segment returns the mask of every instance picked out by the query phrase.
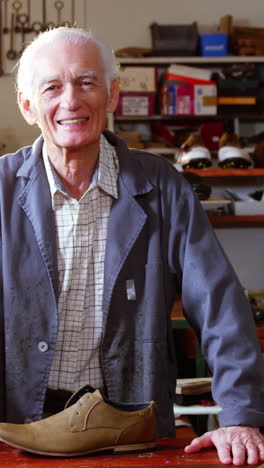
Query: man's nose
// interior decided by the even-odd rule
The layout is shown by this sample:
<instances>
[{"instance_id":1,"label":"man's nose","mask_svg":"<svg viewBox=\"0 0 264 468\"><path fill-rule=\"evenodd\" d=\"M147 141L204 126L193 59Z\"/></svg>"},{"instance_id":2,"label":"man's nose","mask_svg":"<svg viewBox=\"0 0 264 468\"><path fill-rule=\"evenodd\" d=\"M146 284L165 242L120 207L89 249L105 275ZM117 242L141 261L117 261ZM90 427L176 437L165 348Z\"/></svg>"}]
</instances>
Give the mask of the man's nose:
<instances>
[{"instance_id":1,"label":"man's nose","mask_svg":"<svg viewBox=\"0 0 264 468\"><path fill-rule=\"evenodd\" d=\"M78 91L75 86L71 85L69 85L65 87L62 98L62 106L68 109L74 109L79 106L79 95Z\"/></svg>"}]
</instances>

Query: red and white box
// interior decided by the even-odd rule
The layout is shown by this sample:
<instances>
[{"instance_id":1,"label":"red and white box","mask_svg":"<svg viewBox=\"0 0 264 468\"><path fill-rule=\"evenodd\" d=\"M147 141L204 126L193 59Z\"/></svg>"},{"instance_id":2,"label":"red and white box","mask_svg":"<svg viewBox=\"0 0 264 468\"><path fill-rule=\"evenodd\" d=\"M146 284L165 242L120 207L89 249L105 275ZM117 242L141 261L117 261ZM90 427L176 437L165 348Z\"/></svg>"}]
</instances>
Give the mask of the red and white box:
<instances>
[{"instance_id":1,"label":"red and white box","mask_svg":"<svg viewBox=\"0 0 264 468\"><path fill-rule=\"evenodd\" d=\"M119 101L117 107L116 112L115 112L117 116L149 116L155 114L155 107L156 93L152 92L121 92L120 94Z\"/></svg>"}]
</instances>

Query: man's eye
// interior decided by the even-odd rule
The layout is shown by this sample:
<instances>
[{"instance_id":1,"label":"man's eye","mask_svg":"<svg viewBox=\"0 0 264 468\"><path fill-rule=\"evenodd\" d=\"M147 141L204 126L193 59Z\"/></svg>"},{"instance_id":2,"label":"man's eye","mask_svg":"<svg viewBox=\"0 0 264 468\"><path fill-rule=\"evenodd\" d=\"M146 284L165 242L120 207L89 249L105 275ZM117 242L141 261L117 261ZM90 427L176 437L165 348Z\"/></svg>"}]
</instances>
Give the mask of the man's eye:
<instances>
[{"instance_id":1,"label":"man's eye","mask_svg":"<svg viewBox=\"0 0 264 468\"><path fill-rule=\"evenodd\" d=\"M92 81L88 80L84 80L83 82L82 80L82 85L85 86L92 86L94 83Z\"/></svg>"},{"instance_id":2,"label":"man's eye","mask_svg":"<svg viewBox=\"0 0 264 468\"><path fill-rule=\"evenodd\" d=\"M52 85L48 87L48 89L47 87L45 91L53 91L57 89L57 86L56 85Z\"/></svg>"}]
</instances>

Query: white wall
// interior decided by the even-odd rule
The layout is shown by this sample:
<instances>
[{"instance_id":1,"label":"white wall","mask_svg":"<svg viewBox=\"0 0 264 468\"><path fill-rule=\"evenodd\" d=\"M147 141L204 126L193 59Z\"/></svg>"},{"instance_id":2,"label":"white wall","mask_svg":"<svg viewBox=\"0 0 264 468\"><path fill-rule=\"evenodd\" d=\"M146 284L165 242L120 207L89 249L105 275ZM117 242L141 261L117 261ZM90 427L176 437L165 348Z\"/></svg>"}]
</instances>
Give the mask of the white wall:
<instances>
[{"instance_id":1,"label":"white wall","mask_svg":"<svg viewBox=\"0 0 264 468\"><path fill-rule=\"evenodd\" d=\"M212 31L217 25L221 16L228 14L233 15L235 24L259 27L263 27L263 0L183 0L75 0L77 24L93 31L99 38L108 42L113 49L131 46L151 47L151 38L149 26L153 21L163 24L188 24L197 20L201 32ZM248 289L264 289L264 246L263 239L264 229L217 229L217 234L233 265L244 286ZM0 144L4 142L6 146L6 152L13 151L32 142L39 133L39 129L29 127L23 120L17 108L14 87L14 74L0 78ZM42 0L35 0L31 3L34 10L35 19L40 19ZM47 0L49 20L56 20L53 4L53 0ZM70 18L69 0L64 0L66 11L63 20ZM5 64L6 69L10 71L14 64L10 62ZM26 5L26 0L23 0L22 4ZM5 45L7 45L7 37L5 37Z\"/></svg>"},{"instance_id":2,"label":"white wall","mask_svg":"<svg viewBox=\"0 0 264 468\"><path fill-rule=\"evenodd\" d=\"M263 0L212 0L111 0L75 0L77 24L93 31L99 38L109 43L113 49L131 46L151 47L151 36L149 26L153 21L165 24L188 24L196 20L201 31L210 30L216 27L221 17L226 14L233 14L234 24L263 27L263 15L259 14L263 11ZM26 145L39 133L36 128L31 128L24 124L15 104L16 99L13 85L14 79L13 73L7 77L0 77L0 97L1 101L0 130L0 144L4 142L6 146L6 151L15 151L18 147ZM32 19L41 20L42 0L35 0L31 2L32 8ZM48 21L56 21L56 13L53 0L47 0ZM70 0L64 0L65 8L62 18L63 22L70 18ZM14 66L15 62L5 60L4 67L9 73ZM5 48L9 46L9 37L4 35L4 44ZM20 36L16 35L16 48L20 48ZM22 0L23 7L21 11L26 11L27 0ZM29 41L33 36L25 37ZM8 7L11 8L11 0Z\"/></svg>"},{"instance_id":3,"label":"white wall","mask_svg":"<svg viewBox=\"0 0 264 468\"><path fill-rule=\"evenodd\" d=\"M264 290L264 228L246 228L244 229L216 229L216 234L235 270L241 282L246 289L255 291Z\"/></svg>"},{"instance_id":4,"label":"white wall","mask_svg":"<svg viewBox=\"0 0 264 468\"><path fill-rule=\"evenodd\" d=\"M210 29L218 24L220 17L229 14L233 15L235 24L240 25L248 25L258 27L263 27L263 0L199 0L112 0L107 2L104 0L87 0L87 5L86 23L101 39L109 41L113 48L118 48L132 45L149 47L151 44L151 38L149 30L149 25L154 21L165 24L188 24L196 20L201 30Z\"/></svg>"}]
</instances>

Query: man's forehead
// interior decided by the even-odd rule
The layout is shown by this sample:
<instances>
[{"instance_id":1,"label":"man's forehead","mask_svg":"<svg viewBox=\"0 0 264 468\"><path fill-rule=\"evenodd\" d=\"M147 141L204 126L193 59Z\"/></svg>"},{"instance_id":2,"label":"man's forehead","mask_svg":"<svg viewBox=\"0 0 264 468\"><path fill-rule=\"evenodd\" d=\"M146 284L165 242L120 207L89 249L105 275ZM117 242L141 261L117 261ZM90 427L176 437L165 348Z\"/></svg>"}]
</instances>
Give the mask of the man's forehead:
<instances>
[{"instance_id":1,"label":"man's forehead","mask_svg":"<svg viewBox=\"0 0 264 468\"><path fill-rule=\"evenodd\" d=\"M57 59L67 59L73 56L81 56L83 61L84 57L88 60L102 60L101 52L99 46L95 43L91 41L77 43L68 41L66 38L60 38L55 41L51 43L43 44L36 50L36 57L37 61L42 58L46 61Z\"/></svg>"}]
</instances>

